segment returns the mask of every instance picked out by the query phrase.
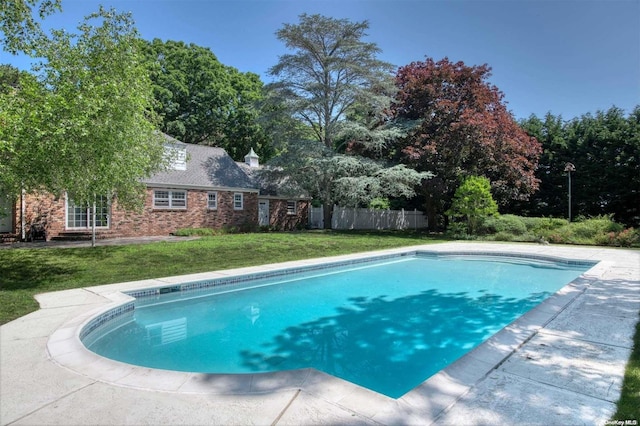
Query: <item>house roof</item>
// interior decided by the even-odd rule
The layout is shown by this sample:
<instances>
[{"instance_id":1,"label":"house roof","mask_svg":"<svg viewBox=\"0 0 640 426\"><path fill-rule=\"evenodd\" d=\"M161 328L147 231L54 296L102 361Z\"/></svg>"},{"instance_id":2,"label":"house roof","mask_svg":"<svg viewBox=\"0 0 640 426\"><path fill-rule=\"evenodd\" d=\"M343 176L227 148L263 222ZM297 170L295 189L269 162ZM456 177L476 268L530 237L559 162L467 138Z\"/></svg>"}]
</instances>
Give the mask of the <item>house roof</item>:
<instances>
[{"instance_id":1,"label":"house roof","mask_svg":"<svg viewBox=\"0 0 640 426\"><path fill-rule=\"evenodd\" d=\"M240 189L254 192L258 189L249 177L227 153L223 148L187 144L166 136L168 144L175 148L185 149L187 154L186 165L183 170L170 169L158 173L142 181L148 185L191 187L219 189L219 188Z\"/></svg>"}]
</instances>

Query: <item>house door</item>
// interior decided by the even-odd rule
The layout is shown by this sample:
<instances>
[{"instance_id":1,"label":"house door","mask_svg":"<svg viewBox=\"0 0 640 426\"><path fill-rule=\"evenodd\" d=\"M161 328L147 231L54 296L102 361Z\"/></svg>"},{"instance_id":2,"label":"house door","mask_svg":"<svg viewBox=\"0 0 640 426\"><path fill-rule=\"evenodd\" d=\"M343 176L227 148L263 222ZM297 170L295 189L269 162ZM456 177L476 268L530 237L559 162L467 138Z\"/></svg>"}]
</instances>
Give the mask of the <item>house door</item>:
<instances>
[{"instance_id":1,"label":"house door","mask_svg":"<svg viewBox=\"0 0 640 426\"><path fill-rule=\"evenodd\" d=\"M13 221L13 212L12 203L10 198L1 194L0 195L0 233L9 232L13 231L12 227Z\"/></svg>"},{"instance_id":2,"label":"house door","mask_svg":"<svg viewBox=\"0 0 640 426\"><path fill-rule=\"evenodd\" d=\"M258 222L259 226L268 226L269 224L269 201L267 200L261 200L259 201Z\"/></svg>"}]
</instances>

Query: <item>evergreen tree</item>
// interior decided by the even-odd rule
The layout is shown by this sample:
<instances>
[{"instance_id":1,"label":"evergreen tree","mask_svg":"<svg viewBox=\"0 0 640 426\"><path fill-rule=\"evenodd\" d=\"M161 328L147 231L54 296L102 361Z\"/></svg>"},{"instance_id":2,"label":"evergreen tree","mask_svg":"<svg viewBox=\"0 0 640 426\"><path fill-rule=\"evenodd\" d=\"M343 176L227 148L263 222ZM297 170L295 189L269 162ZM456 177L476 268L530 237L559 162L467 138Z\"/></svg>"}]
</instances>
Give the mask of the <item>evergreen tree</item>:
<instances>
[{"instance_id":1,"label":"evergreen tree","mask_svg":"<svg viewBox=\"0 0 640 426\"><path fill-rule=\"evenodd\" d=\"M455 220L466 220L467 232L470 236L475 234L483 218L490 216L494 216L498 214L498 207L491 194L491 186L489 181L486 177L468 176L456 190L453 198L451 208L445 213Z\"/></svg>"},{"instance_id":2,"label":"evergreen tree","mask_svg":"<svg viewBox=\"0 0 640 426\"><path fill-rule=\"evenodd\" d=\"M417 172L402 165L392 165L362 157L346 149L353 142L368 146L383 143L393 136L393 129L384 129L368 118L368 113L382 110L381 105L389 104L391 98L379 89L389 85L392 66L375 58L380 49L374 44L363 41L369 24L365 21L356 23L315 15L302 14L298 24L287 24L275 34L294 52L280 57L278 62L269 72L279 80L269 86L270 97L289 111L290 116L304 124L313 138L305 140L303 133L296 133L301 138L288 140L274 160L272 173L282 173L290 177L324 205L324 226L330 226L331 210L334 202L352 206L367 205L374 198L392 196L413 196L415 187L431 174Z\"/></svg>"}]
</instances>

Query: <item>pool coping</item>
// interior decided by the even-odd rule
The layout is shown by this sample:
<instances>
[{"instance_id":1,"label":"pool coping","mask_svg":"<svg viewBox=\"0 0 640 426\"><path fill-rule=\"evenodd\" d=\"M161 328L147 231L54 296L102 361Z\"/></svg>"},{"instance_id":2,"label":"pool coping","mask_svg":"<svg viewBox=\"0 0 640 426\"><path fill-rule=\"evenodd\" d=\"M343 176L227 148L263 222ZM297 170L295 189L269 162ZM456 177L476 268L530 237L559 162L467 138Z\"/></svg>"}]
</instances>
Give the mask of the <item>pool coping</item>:
<instances>
[{"instance_id":1,"label":"pool coping","mask_svg":"<svg viewBox=\"0 0 640 426\"><path fill-rule=\"evenodd\" d=\"M108 384L127 388L187 394L230 395L250 395L295 390L307 392L350 409L365 417L379 421L410 413L415 409L423 419L435 419L452 406L576 300L588 287L601 278L612 262L604 259L528 312L508 325L486 341L400 398L394 399L311 368L273 373L239 374L211 374L178 372L134 366L102 357L86 349L80 340L80 333L91 319L133 299L124 292L145 288L158 288L179 283L228 277L286 268L311 266L329 262L354 260L380 255L410 253L418 251L451 255L514 255L513 248L496 245L489 250L469 248L459 249L443 246L427 245L333 257L281 263L270 265L115 284L84 288L88 291L104 299L104 303L97 308L93 306L52 333L47 342L48 357L54 363L77 374ZM550 256L525 252L514 252L526 257L576 261L575 256ZM595 259L578 259L590 262L599 261ZM39 295L38 300L45 299L47 295ZM356 401L370 401L366 405ZM429 401L425 408L425 398Z\"/></svg>"}]
</instances>

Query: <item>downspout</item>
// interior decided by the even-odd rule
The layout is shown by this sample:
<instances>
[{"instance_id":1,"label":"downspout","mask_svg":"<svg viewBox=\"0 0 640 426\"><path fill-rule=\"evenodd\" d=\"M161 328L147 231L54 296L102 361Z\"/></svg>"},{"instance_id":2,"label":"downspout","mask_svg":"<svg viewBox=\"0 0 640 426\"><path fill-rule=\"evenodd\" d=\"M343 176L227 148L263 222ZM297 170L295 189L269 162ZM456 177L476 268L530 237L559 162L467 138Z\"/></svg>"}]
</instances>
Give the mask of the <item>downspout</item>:
<instances>
[{"instance_id":1,"label":"downspout","mask_svg":"<svg viewBox=\"0 0 640 426\"><path fill-rule=\"evenodd\" d=\"M20 218L21 240L21 241L25 241L26 239L26 217L25 219L26 211L26 205L25 192L24 187L21 191L21 197Z\"/></svg>"}]
</instances>

